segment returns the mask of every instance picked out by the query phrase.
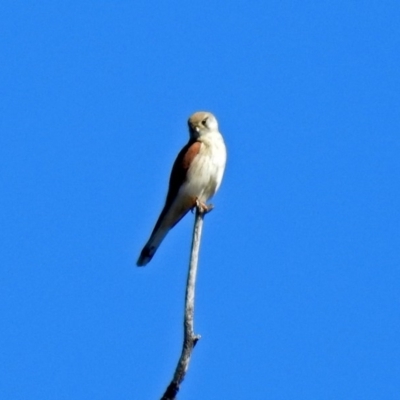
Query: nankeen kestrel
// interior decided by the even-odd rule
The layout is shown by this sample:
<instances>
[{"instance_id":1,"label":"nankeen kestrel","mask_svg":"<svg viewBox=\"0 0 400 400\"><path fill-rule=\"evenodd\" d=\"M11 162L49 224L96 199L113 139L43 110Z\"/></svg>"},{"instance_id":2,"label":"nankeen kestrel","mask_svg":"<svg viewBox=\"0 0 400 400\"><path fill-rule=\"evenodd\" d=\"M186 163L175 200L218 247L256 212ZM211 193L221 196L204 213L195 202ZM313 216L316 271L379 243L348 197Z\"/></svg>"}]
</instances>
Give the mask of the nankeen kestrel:
<instances>
[{"instance_id":1,"label":"nankeen kestrel","mask_svg":"<svg viewBox=\"0 0 400 400\"><path fill-rule=\"evenodd\" d=\"M151 234L150 238L142 250L137 262L137 266L144 266L151 260L162 241L170 230L192 209L198 204L204 205L216 192L221 184L226 162L226 149L223 138L218 129L218 123L214 115L208 112L195 112L188 121L190 136L189 142L180 151L174 163L170 177L168 193L164 207Z\"/></svg>"}]
</instances>

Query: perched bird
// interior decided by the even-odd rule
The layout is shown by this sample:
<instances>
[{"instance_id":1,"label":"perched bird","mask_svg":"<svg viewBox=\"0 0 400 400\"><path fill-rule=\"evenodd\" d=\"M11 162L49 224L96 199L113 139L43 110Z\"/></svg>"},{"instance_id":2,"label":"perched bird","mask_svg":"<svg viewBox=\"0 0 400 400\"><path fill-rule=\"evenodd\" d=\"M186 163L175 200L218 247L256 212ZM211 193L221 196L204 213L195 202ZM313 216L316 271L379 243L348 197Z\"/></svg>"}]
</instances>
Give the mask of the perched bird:
<instances>
[{"instance_id":1,"label":"perched bird","mask_svg":"<svg viewBox=\"0 0 400 400\"><path fill-rule=\"evenodd\" d=\"M170 230L194 207L199 204L206 208L205 203L215 194L221 184L226 162L226 149L223 138L218 129L218 123L214 115L209 112L195 112L188 121L190 136L189 142L180 151L173 165L170 177L168 193L165 204L148 241L142 250L137 262L137 266L144 266L151 260L162 241Z\"/></svg>"}]
</instances>

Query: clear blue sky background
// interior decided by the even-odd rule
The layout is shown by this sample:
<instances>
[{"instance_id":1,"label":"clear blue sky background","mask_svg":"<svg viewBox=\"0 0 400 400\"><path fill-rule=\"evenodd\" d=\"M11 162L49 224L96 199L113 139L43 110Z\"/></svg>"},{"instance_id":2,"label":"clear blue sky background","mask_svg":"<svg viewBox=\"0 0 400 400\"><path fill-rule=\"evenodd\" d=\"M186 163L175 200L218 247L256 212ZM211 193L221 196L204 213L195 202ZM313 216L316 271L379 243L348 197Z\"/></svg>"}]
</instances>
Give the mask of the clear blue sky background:
<instances>
[{"instance_id":1,"label":"clear blue sky background","mask_svg":"<svg viewBox=\"0 0 400 400\"><path fill-rule=\"evenodd\" d=\"M169 235L148 267L140 269L134 265L162 207L173 160L188 138L186 119L196 110L210 110L216 114L228 146L229 158L224 181L214 201L216 208L205 220L197 288L195 328L203 337L196 348L179 399L271 399L400 399L400 3L396 1L240 1L189 2L151 1L0 2L0 181L0 283L0 394L2 399L159 399L171 377L181 350L183 301L193 217L189 214Z\"/></svg>"}]
</instances>

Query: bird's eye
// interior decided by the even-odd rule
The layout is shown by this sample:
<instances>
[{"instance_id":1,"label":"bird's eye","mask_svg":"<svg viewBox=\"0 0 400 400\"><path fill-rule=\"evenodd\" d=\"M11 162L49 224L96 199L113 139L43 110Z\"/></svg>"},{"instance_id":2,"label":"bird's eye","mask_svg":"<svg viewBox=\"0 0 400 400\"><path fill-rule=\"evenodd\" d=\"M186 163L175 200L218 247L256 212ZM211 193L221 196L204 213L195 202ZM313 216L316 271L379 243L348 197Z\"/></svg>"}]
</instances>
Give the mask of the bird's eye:
<instances>
[{"instance_id":1,"label":"bird's eye","mask_svg":"<svg viewBox=\"0 0 400 400\"><path fill-rule=\"evenodd\" d=\"M207 119L206 117L203 121L202 119L202 123L205 127L206 125Z\"/></svg>"}]
</instances>

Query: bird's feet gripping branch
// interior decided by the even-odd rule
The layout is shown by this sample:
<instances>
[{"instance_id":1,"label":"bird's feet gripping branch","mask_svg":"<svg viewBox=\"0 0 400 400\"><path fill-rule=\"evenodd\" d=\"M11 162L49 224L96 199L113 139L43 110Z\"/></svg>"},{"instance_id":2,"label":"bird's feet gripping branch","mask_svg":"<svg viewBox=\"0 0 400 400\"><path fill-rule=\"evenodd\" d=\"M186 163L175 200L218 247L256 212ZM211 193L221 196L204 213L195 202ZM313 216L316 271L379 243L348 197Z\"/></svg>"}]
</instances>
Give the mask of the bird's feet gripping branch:
<instances>
[{"instance_id":1,"label":"bird's feet gripping branch","mask_svg":"<svg viewBox=\"0 0 400 400\"><path fill-rule=\"evenodd\" d=\"M210 212L214 209L214 205L212 204L208 204L208 205L198 199L196 199L196 203L195 207L199 212L199 213L204 215ZM194 209L193 207L192 211L192 213Z\"/></svg>"}]
</instances>

